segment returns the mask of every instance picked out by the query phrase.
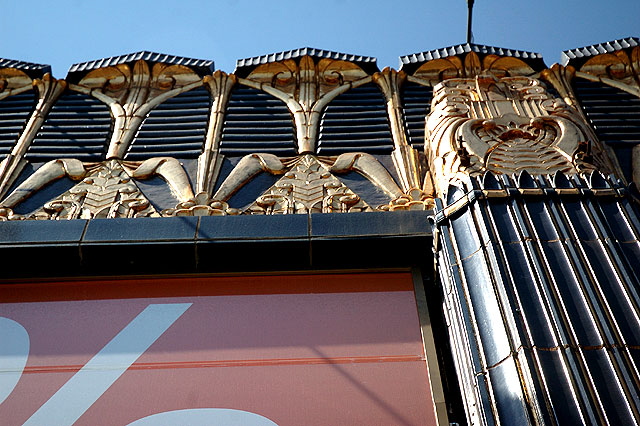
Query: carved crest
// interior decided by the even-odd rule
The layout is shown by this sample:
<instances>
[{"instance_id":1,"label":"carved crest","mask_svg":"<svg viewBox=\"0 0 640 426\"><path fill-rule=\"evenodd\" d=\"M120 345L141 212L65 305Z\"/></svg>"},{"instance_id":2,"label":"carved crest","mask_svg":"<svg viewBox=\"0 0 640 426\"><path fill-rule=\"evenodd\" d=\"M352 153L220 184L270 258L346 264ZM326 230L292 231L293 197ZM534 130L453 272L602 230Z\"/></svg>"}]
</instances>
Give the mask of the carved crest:
<instances>
[{"instance_id":1,"label":"carved crest","mask_svg":"<svg viewBox=\"0 0 640 426\"><path fill-rule=\"evenodd\" d=\"M553 97L538 79L522 76L498 78L493 75L480 75L473 78L451 78L435 86L432 110L427 119L427 132L429 143L426 148L432 163L438 189L458 172L477 174L490 170L496 173L516 173L524 169L530 173L575 172L593 169L591 147L594 141L583 128L585 124L581 115L561 99ZM600 169L606 169L606 165L602 164Z\"/></svg>"},{"instance_id":2,"label":"carved crest","mask_svg":"<svg viewBox=\"0 0 640 426\"><path fill-rule=\"evenodd\" d=\"M528 76L536 73L529 65L519 58L508 56L503 57L493 54L488 54L481 59L477 53L472 51L463 56L451 56L444 58L435 59L427 62L420 66L413 74L413 78L426 81L433 85L445 80L453 78L471 78L483 74L490 74L499 78L509 76Z\"/></svg>"},{"instance_id":3,"label":"carved crest","mask_svg":"<svg viewBox=\"0 0 640 426\"><path fill-rule=\"evenodd\" d=\"M247 214L272 214L348 212L372 210L363 200L331 173L329 168L316 157L311 155L300 156L290 169L285 173L283 177L246 209Z\"/></svg>"},{"instance_id":4,"label":"carved crest","mask_svg":"<svg viewBox=\"0 0 640 426\"><path fill-rule=\"evenodd\" d=\"M121 163L117 160L110 160L103 163L99 163L94 166L87 167L85 176L79 183L59 197L47 203L39 210L34 213L33 217L37 219L72 219L81 218L85 219L100 218L133 217L159 216L155 210L141 192Z\"/></svg>"}]
</instances>

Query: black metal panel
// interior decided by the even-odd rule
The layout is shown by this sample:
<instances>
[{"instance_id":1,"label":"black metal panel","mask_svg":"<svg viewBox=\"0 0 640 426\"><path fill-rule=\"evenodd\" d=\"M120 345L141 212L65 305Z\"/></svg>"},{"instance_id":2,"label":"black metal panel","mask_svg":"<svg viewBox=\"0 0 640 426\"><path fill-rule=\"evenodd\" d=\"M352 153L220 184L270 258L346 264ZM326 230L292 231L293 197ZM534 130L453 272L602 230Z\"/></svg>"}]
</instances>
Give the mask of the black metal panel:
<instances>
[{"instance_id":1,"label":"black metal panel","mask_svg":"<svg viewBox=\"0 0 640 426\"><path fill-rule=\"evenodd\" d=\"M26 158L32 162L41 162L63 158L75 158L85 161L98 161L104 159L111 127L111 115L108 106L93 97L81 93L73 92L66 92L58 100L52 109L26 154Z\"/></svg>"},{"instance_id":2,"label":"black metal panel","mask_svg":"<svg viewBox=\"0 0 640 426\"><path fill-rule=\"evenodd\" d=\"M604 84L576 78L574 82L574 89L577 97L587 117L600 140L613 148L619 163L627 180L631 181L631 173L632 169L631 162L631 148L640 143L640 98L618 89Z\"/></svg>"},{"instance_id":3,"label":"black metal panel","mask_svg":"<svg viewBox=\"0 0 640 426\"><path fill-rule=\"evenodd\" d=\"M282 101L263 92L243 85L237 85L233 90L227 108L220 146L221 153L226 156L242 156L258 152L263 153L270 153L280 156L292 156L296 154L296 147L293 123L290 112Z\"/></svg>"},{"instance_id":4,"label":"black metal panel","mask_svg":"<svg viewBox=\"0 0 640 426\"><path fill-rule=\"evenodd\" d=\"M495 404L497 412L499 418L508 419L504 424L519 425L528 425L531 421L530 416L527 409L524 397L518 383L519 373L517 368L513 359L509 359L488 371L489 378L491 386L494 390Z\"/></svg>"},{"instance_id":5,"label":"black metal panel","mask_svg":"<svg viewBox=\"0 0 640 426\"><path fill-rule=\"evenodd\" d=\"M431 212L419 211L382 213L372 226L358 214L344 214L338 231L332 233L329 225L334 214L294 215L267 215L117 219L107 219L56 221L14 221L0 222L0 253L5 261L1 281L17 277L32 278L36 277L113 276L128 274L195 273L237 273L277 271L317 271L326 268L321 264L343 259L348 263L356 255L358 268L377 270L386 267L408 269L413 266L422 267L429 262L432 239L426 224L426 216ZM260 253L249 261L247 253ZM35 261L39 268L32 267ZM335 270L334 266L325 267Z\"/></svg>"},{"instance_id":6,"label":"black metal panel","mask_svg":"<svg viewBox=\"0 0 640 426\"><path fill-rule=\"evenodd\" d=\"M25 126L28 119L36 104L36 97L34 91L30 90L26 92L4 98L0 102L0 160L10 153Z\"/></svg>"},{"instance_id":7,"label":"black metal panel","mask_svg":"<svg viewBox=\"0 0 640 426\"><path fill-rule=\"evenodd\" d=\"M638 210L624 195L625 188L598 175L587 178L561 176L511 179L503 175L500 179L468 180L470 191L465 197L458 188L447 199L449 204L466 198L470 202L448 217L436 214L441 237L440 271L447 309L452 324L469 321L475 332L465 335L450 329L453 353L467 353L477 347L482 347L485 359L480 365L471 358L457 357L460 382L465 383L466 370L473 369L479 374L489 374L488 394L493 396L490 409L485 406L484 416L509 424L512 419L529 412L534 420L522 420L525 424L550 419L561 424L637 424L640 399L637 347L640 334L640 284L636 272L639 247ZM508 355L495 365L491 362L501 354L518 352L518 375L508 384L499 378L498 368L511 362ZM499 197L477 199L473 188L504 191ZM483 404L483 391L479 394L467 393L464 398L472 404ZM514 396L519 393L518 381L528 398L526 409L522 409L522 399ZM521 196L520 184L539 193ZM457 273L463 278L459 292L451 291L458 282ZM562 195L555 192L556 185L563 190Z\"/></svg>"},{"instance_id":8,"label":"black metal panel","mask_svg":"<svg viewBox=\"0 0 640 426\"><path fill-rule=\"evenodd\" d=\"M350 90L331 101L324 111L320 128L318 152L322 155L338 155L342 153L356 151L377 154L390 153L393 149L393 144L384 97L376 85L371 83Z\"/></svg>"},{"instance_id":9,"label":"black metal panel","mask_svg":"<svg viewBox=\"0 0 640 426\"><path fill-rule=\"evenodd\" d=\"M124 159L131 160L141 160L153 157L168 156L178 158L196 158L202 153L211 103L209 93L203 86L168 99L150 112L140 128Z\"/></svg>"},{"instance_id":10,"label":"black metal panel","mask_svg":"<svg viewBox=\"0 0 640 426\"><path fill-rule=\"evenodd\" d=\"M540 365L543 372L541 379L544 384L544 388L548 391L547 399L554 404L551 407L552 413L558 424L564 425L579 424L587 424L589 423L582 408L579 403L579 399L573 397L574 390L571 384L572 378L568 374L570 368L565 350L554 350L554 351L535 349L534 353L537 361Z\"/></svg>"},{"instance_id":11,"label":"black metal panel","mask_svg":"<svg viewBox=\"0 0 640 426\"><path fill-rule=\"evenodd\" d=\"M408 136L410 145L414 148L420 151L424 151L425 124L426 116L430 112L433 95L433 88L406 81L402 87L401 96L406 129Z\"/></svg>"},{"instance_id":12,"label":"black metal panel","mask_svg":"<svg viewBox=\"0 0 640 426\"><path fill-rule=\"evenodd\" d=\"M621 425L630 425L637 424L631 412L630 401L627 400L627 396L622 388L623 384L620 377L614 369L615 367L611 362L607 349L599 349L597 350L586 350L582 351L588 371L589 376L591 376L595 391L594 406L599 408L603 411L602 416L605 417L608 424Z\"/></svg>"}]
</instances>

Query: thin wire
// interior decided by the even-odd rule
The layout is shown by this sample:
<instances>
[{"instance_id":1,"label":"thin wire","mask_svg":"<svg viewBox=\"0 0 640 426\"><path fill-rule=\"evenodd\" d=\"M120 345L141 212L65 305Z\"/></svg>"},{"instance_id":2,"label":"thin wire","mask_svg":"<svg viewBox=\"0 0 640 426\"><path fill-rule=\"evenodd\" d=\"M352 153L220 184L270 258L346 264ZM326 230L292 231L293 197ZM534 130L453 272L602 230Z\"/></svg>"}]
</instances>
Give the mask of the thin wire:
<instances>
[{"instance_id":1,"label":"thin wire","mask_svg":"<svg viewBox=\"0 0 640 426\"><path fill-rule=\"evenodd\" d=\"M472 29L472 16L473 12L474 0L467 0L468 8L468 15L467 36L467 43L472 43L473 38Z\"/></svg>"}]
</instances>

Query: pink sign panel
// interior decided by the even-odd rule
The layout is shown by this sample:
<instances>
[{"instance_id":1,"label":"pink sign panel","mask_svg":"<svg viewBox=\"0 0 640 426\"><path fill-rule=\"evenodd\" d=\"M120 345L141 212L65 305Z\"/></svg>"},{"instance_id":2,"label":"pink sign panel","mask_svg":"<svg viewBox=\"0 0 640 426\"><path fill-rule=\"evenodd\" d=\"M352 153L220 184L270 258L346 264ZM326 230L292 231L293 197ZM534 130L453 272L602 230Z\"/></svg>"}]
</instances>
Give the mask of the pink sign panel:
<instances>
[{"instance_id":1,"label":"pink sign panel","mask_svg":"<svg viewBox=\"0 0 640 426\"><path fill-rule=\"evenodd\" d=\"M117 425L280 425L436 425L433 409L414 293L410 273L383 274L299 275L276 277L182 278L155 280L126 280L2 285L0 315L0 425Z\"/></svg>"}]
</instances>

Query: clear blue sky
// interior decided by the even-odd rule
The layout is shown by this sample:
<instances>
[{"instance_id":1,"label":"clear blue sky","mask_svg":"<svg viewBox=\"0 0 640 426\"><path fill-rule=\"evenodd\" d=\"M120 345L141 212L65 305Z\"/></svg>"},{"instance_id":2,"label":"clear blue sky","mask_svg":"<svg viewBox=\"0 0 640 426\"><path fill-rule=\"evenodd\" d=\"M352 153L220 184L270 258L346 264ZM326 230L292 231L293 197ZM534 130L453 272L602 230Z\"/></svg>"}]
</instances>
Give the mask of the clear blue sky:
<instances>
[{"instance_id":1,"label":"clear blue sky","mask_svg":"<svg viewBox=\"0 0 640 426\"><path fill-rule=\"evenodd\" d=\"M398 56L464 43L466 38L466 0L369 0L296 0L172 0L145 1L127 0L95 1L91 0L29 1L6 0L0 10L0 57L52 65L54 77L63 78L73 63L146 50L201 59L214 59L217 68L232 73L237 59L308 46L354 54L378 57L379 68L387 66L398 68ZM475 0L474 19L474 43L542 53L548 66L560 61L561 51L630 36L640 36L640 0L581 1L577 0Z\"/></svg>"}]
</instances>

